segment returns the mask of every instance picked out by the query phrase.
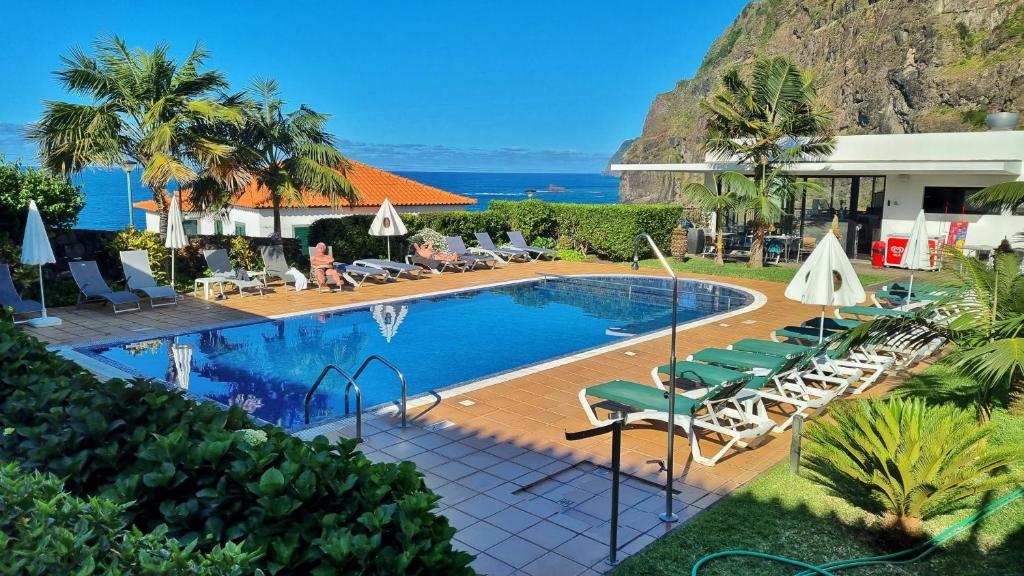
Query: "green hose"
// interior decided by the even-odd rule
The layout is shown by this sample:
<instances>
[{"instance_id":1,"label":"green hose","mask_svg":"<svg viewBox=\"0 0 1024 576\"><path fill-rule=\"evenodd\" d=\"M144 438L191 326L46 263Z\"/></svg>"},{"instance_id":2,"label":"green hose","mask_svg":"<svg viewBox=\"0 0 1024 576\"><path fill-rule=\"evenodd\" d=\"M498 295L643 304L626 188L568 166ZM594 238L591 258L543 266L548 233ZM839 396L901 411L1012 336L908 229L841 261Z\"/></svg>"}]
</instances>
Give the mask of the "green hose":
<instances>
[{"instance_id":1,"label":"green hose","mask_svg":"<svg viewBox=\"0 0 1024 576\"><path fill-rule=\"evenodd\" d=\"M852 568L881 564L905 564L915 562L922 559L953 538L961 531L971 526L997 510L1024 495L1024 489L1017 489L992 502L965 519L951 526L920 545L898 552L884 555L840 560L818 565L814 565L790 558L761 552L746 550L730 550L709 554L701 558L692 568L690 576L697 576L699 569L704 565L714 559L732 556L744 556L764 559L803 568L796 576L834 576L835 572Z\"/></svg>"}]
</instances>

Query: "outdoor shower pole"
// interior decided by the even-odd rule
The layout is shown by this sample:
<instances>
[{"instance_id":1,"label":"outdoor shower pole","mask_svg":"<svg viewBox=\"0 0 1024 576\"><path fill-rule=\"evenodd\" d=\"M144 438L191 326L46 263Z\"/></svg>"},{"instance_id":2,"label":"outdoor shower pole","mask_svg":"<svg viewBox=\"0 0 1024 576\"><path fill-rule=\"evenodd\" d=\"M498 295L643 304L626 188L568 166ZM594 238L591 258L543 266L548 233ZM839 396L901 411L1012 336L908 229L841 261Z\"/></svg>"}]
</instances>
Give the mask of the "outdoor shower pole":
<instances>
[{"instance_id":1,"label":"outdoor shower pole","mask_svg":"<svg viewBox=\"0 0 1024 576\"><path fill-rule=\"evenodd\" d=\"M673 488L675 413L676 383L676 341L678 297L678 283L676 274L649 234L642 233L635 236L633 261L631 266L633 270L639 270L639 253L642 240L646 240L671 279L672 288L671 335L670 341L668 406L669 410L667 444L665 499L666 508L664 513L659 514L659 519L665 522L675 522L680 521L678 515L674 513L672 503Z\"/></svg>"}]
</instances>

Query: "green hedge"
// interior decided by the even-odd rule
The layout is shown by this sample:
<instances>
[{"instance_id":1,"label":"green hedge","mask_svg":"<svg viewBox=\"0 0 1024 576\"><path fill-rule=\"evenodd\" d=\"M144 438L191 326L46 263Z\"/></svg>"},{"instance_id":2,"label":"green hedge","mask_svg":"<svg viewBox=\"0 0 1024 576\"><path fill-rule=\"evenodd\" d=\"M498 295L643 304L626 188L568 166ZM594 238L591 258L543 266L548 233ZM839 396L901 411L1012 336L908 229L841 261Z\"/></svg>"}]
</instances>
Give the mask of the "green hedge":
<instances>
[{"instance_id":1,"label":"green hedge","mask_svg":"<svg viewBox=\"0 0 1024 576\"><path fill-rule=\"evenodd\" d=\"M508 230L521 230L528 241L551 245L574 249L619 261L632 259L634 237L641 232L649 233L664 250L670 245L671 230L679 223L683 207L675 205L601 205L549 203L537 200L516 201L491 201L488 210L479 212L440 212L403 216L410 234L428 227L446 235L460 235L471 245L475 244L474 232L487 231L498 245L508 240L505 234ZM344 261L385 255L385 239L368 236L367 231L372 221L371 216L320 219L311 226L310 243L324 242L334 247L335 257ZM392 238L392 258L407 249L405 238ZM645 244L642 257L651 255Z\"/></svg>"},{"instance_id":2,"label":"green hedge","mask_svg":"<svg viewBox=\"0 0 1024 576\"><path fill-rule=\"evenodd\" d=\"M306 443L270 425L248 433L254 422L237 406L226 411L209 402L198 404L151 380L100 382L75 364L46 350L40 342L16 330L8 321L0 321L0 431L0 458L65 478L65 488L78 496L98 495L126 505L127 520L146 532L166 524L169 535L207 550L228 542L244 542L244 550L261 554L259 566L271 573L290 574L470 574L468 554L453 551L450 542L455 530L433 511L439 498L427 489L412 463L374 464L357 451L354 440L332 444L322 437Z\"/></svg>"},{"instance_id":3,"label":"green hedge","mask_svg":"<svg viewBox=\"0 0 1024 576\"><path fill-rule=\"evenodd\" d=\"M95 497L82 499L63 491L61 481L52 475L21 471L15 464L0 465L0 574L9 575L82 574L239 576L254 573L254 562L259 555L232 543L215 547L208 553L201 553L166 536L166 530L161 528L150 534L126 528L125 513L126 505Z\"/></svg>"}]
</instances>

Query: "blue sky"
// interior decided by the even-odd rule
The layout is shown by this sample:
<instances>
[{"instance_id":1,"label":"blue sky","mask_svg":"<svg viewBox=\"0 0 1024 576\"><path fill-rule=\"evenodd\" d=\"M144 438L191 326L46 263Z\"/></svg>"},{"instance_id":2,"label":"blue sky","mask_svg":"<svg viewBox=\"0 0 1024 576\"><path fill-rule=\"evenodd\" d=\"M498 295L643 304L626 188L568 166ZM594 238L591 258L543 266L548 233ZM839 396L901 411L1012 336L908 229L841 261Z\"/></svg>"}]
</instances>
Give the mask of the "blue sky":
<instances>
[{"instance_id":1,"label":"blue sky","mask_svg":"<svg viewBox=\"0 0 1024 576\"><path fill-rule=\"evenodd\" d=\"M344 143L343 150L353 157L389 169L431 170L598 171L622 140L638 135L652 97L693 74L710 44L735 17L746 2L555 0L533 1L477 1L189 2L43 2L19 0L5 3L5 16L0 22L0 76L0 153L10 158L33 154L20 137L21 126L39 117L44 99L66 99L51 72L60 66L59 56L74 46L88 47L100 34L119 34L132 46L151 48L155 42L168 42L179 56L201 41L212 54L208 66L224 71L236 88L259 76L278 79L289 106L303 103L333 116L329 127Z\"/></svg>"}]
</instances>

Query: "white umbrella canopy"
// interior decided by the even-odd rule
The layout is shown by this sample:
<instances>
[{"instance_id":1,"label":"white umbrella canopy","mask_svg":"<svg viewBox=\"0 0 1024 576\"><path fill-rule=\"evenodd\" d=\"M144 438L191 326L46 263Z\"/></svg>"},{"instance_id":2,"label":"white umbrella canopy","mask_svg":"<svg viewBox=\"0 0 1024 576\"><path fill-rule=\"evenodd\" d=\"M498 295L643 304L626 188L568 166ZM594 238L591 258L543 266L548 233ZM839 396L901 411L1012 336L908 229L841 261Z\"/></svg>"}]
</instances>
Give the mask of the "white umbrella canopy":
<instances>
[{"instance_id":1,"label":"white umbrella canopy","mask_svg":"<svg viewBox=\"0 0 1024 576\"><path fill-rule=\"evenodd\" d=\"M372 307L372 315L377 323L382 334L389 344L392 339L397 333L398 328L408 313L408 306L402 305L397 308L393 305L389 304L379 304Z\"/></svg>"},{"instance_id":2,"label":"white umbrella canopy","mask_svg":"<svg viewBox=\"0 0 1024 576\"><path fill-rule=\"evenodd\" d=\"M901 257L900 265L912 271L907 292L907 304L909 304L913 289L914 275L914 270L927 270L932 268L926 217L923 208L919 213L913 225L907 245Z\"/></svg>"},{"instance_id":3,"label":"white umbrella canopy","mask_svg":"<svg viewBox=\"0 0 1024 576\"><path fill-rule=\"evenodd\" d=\"M172 257L171 268L171 285L174 286L175 274L175 256L177 250L188 245L188 240L184 230L182 215L181 213L178 192L172 197L169 209L165 247L170 248Z\"/></svg>"},{"instance_id":4,"label":"white umbrella canopy","mask_svg":"<svg viewBox=\"0 0 1024 576\"><path fill-rule=\"evenodd\" d=\"M62 322L59 318L47 316L45 301L45 293L41 268L43 264L55 263L55 258L41 216L34 200L31 200L29 207L22 245L21 263L38 267L40 290L40 297L42 310L40 318L36 318L28 321L29 325L36 327L59 326Z\"/></svg>"},{"instance_id":5,"label":"white umbrella canopy","mask_svg":"<svg viewBox=\"0 0 1024 576\"><path fill-rule=\"evenodd\" d=\"M193 346L185 344L175 344L171 344L171 351L176 374L176 380L175 384L183 391L188 391L191 368L191 363L193 352Z\"/></svg>"},{"instance_id":6,"label":"white umbrella canopy","mask_svg":"<svg viewBox=\"0 0 1024 576\"><path fill-rule=\"evenodd\" d=\"M825 306L853 306L865 300L866 295L858 276L835 235L830 231L824 235L788 285L784 293L787 298L806 304L818 305L822 307L819 331L819 342L823 340L825 310Z\"/></svg>"},{"instance_id":7,"label":"white umbrella canopy","mask_svg":"<svg viewBox=\"0 0 1024 576\"><path fill-rule=\"evenodd\" d=\"M388 259L391 260L390 247L390 236L401 235L406 234L407 230L399 214L392 204L386 197L371 224L369 231L369 235L380 236L388 236Z\"/></svg>"}]
</instances>

